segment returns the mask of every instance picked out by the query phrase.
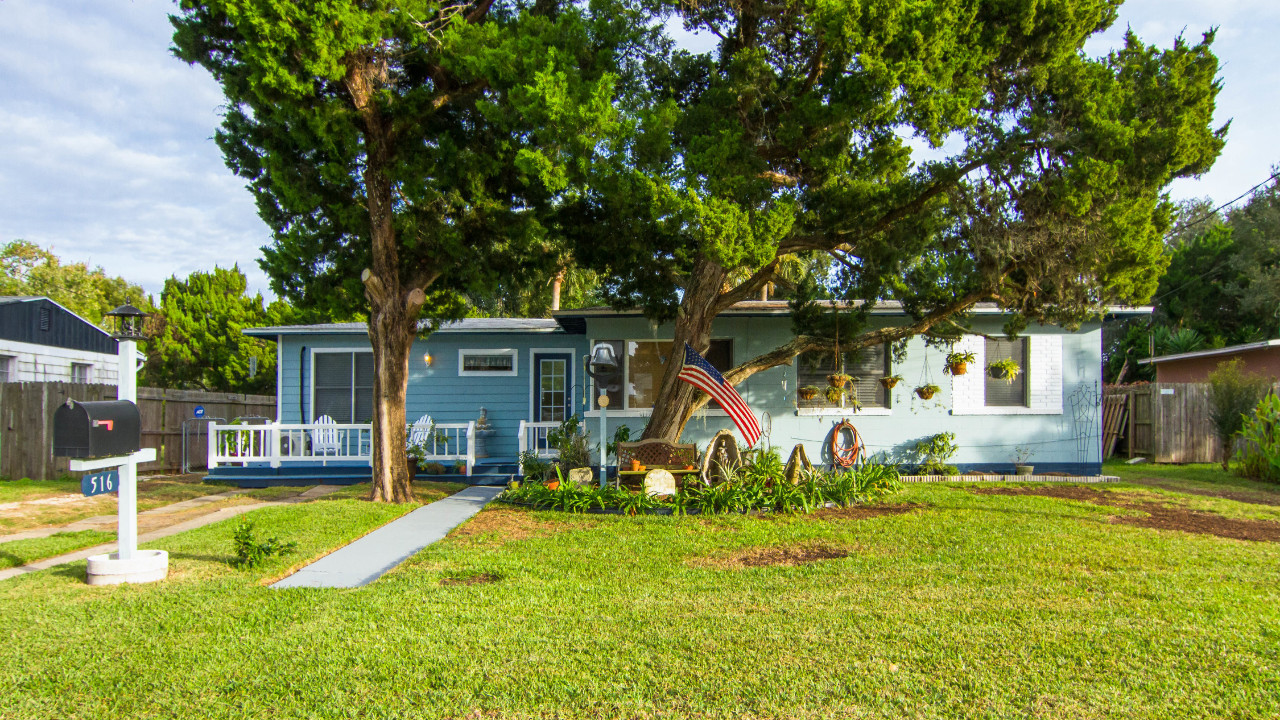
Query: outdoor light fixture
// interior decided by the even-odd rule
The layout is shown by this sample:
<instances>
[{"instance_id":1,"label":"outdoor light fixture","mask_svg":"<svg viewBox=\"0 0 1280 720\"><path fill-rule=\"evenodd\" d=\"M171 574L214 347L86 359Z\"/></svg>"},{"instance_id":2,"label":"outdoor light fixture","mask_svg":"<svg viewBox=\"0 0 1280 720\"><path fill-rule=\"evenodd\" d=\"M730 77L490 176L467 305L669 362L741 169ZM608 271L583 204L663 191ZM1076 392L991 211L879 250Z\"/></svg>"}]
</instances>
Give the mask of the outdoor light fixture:
<instances>
[{"instance_id":1,"label":"outdoor light fixture","mask_svg":"<svg viewBox=\"0 0 1280 720\"><path fill-rule=\"evenodd\" d=\"M423 355L424 362L427 367L432 367L434 358L429 351Z\"/></svg>"},{"instance_id":2,"label":"outdoor light fixture","mask_svg":"<svg viewBox=\"0 0 1280 720\"><path fill-rule=\"evenodd\" d=\"M112 337L118 340L138 340L145 339L145 322L149 315L131 304L127 303L106 313L103 317L110 318Z\"/></svg>"}]
</instances>

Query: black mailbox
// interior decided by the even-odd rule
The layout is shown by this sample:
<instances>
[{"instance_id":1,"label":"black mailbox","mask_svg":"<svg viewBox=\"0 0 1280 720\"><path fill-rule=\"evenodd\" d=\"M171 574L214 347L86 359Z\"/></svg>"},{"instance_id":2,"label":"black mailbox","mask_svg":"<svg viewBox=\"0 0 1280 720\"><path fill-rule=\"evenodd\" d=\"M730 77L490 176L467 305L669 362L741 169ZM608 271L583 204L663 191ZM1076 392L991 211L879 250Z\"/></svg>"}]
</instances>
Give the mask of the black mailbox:
<instances>
[{"instance_id":1,"label":"black mailbox","mask_svg":"<svg viewBox=\"0 0 1280 720\"><path fill-rule=\"evenodd\" d=\"M129 401L112 401L80 402L69 400L54 412L54 455L59 457L82 458L98 458L130 455L140 449L140 414L136 405Z\"/></svg>"}]
</instances>

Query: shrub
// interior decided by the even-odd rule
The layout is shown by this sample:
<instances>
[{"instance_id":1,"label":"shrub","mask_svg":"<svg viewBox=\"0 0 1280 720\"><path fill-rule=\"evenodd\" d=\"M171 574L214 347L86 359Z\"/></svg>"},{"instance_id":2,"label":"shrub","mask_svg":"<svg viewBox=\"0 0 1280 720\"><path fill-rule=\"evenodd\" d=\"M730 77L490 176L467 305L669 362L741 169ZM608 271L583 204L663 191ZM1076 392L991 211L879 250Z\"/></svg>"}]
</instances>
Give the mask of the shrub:
<instances>
[{"instance_id":1,"label":"shrub","mask_svg":"<svg viewBox=\"0 0 1280 720\"><path fill-rule=\"evenodd\" d=\"M952 431L934 435L919 441L914 448L917 455L922 459L920 469L923 474L930 475L958 475L958 469L947 462L958 450L958 446L954 443L955 435Z\"/></svg>"},{"instance_id":2,"label":"shrub","mask_svg":"<svg viewBox=\"0 0 1280 720\"><path fill-rule=\"evenodd\" d=\"M235 557L231 562L232 566L241 569L251 569L261 564L271 557L278 555L283 555L293 551L297 546L297 542L283 542L278 538L273 536L264 541L257 540L254 534L254 522L244 518L233 531L233 550Z\"/></svg>"},{"instance_id":3,"label":"shrub","mask_svg":"<svg viewBox=\"0 0 1280 720\"><path fill-rule=\"evenodd\" d=\"M1226 470L1233 453L1235 436L1242 430L1245 420L1269 389L1271 380L1258 374L1244 372L1240 359L1219 363L1216 370L1208 375L1210 408L1209 415L1222 448L1221 465Z\"/></svg>"},{"instance_id":4,"label":"shrub","mask_svg":"<svg viewBox=\"0 0 1280 720\"><path fill-rule=\"evenodd\" d=\"M577 416L570 416L561 423L559 427L548 432L548 443L557 450L559 455L556 464L561 468L565 470L589 466L591 462L590 456L589 433L584 432L581 427L581 419Z\"/></svg>"},{"instance_id":5,"label":"shrub","mask_svg":"<svg viewBox=\"0 0 1280 720\"><path fill-rule=\"evenodd\" d=\"M1247 477L1274 482L1280 482L1280 397L1270 393L1260 401L1253 415L1244 420L1241 435L1244 441L1244 447L1242 453L1241 472Z\"/></svg>"}]
</instances>

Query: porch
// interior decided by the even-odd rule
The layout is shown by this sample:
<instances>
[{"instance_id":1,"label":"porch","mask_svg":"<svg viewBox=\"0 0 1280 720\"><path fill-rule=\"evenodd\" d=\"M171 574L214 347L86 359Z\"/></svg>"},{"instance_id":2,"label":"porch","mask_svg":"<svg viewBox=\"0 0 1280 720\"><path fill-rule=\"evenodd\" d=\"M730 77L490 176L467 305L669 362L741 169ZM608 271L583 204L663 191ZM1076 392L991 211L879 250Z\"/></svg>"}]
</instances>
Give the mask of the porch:
<instances>
[{"instance_id":1,"label":"porch","mask_svg":"<svg viewBox=\"0 0 1280 720\"><path fill-rule=\"evenodd\" d=\"M321 482L331 484L353 484L371 481L373 436L371 424L304 423L214 424L209 425L208 472L205 480L230 482L245 487L294 486ZM434 479L484 485L503 484L521 475L518 457L489 457L479 455L476 423L435 423L428 434L412 425L406 427L408 435L428 450L420 464L437 463L447 468L459 468L461 472L426 475L419 474L417 479ZM549 440L550 431L559 426L559 422L535 422L521 420L516 431L518 453L533 452L544 459L558 455Z\"/></svg>"}]
</instances>

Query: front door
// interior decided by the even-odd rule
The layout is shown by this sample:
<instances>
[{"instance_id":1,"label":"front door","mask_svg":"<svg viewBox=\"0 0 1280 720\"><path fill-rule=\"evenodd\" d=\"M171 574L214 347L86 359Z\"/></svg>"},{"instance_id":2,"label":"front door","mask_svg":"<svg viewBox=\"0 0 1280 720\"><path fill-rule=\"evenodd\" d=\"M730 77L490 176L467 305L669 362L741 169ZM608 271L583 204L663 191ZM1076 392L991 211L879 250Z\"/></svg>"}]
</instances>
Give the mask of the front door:
<instances>
[{"instance_id":1,"label":"front door","mask_svg":"<svg viewBox=\"0 0 1280 720\"><path fill-rule=\"evenodd\" d=\"M561 422L568 417L571 399L569 393L571 384L570 371L572 356L567 353L537 353L533 356L534 374L533 403L534 407L534 422Z\"/></svg>"}]
</instances>

